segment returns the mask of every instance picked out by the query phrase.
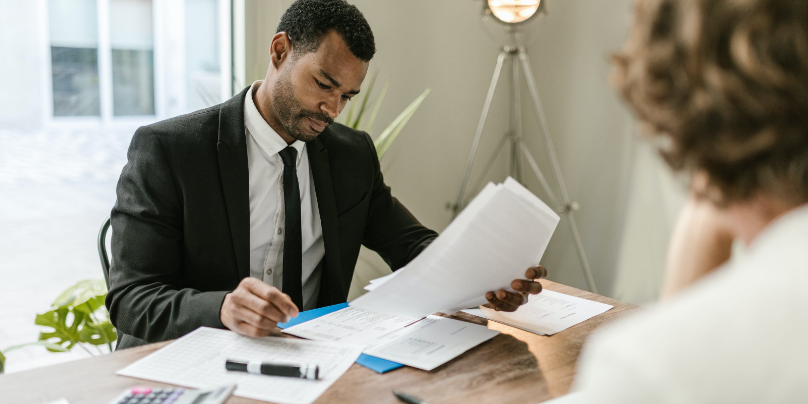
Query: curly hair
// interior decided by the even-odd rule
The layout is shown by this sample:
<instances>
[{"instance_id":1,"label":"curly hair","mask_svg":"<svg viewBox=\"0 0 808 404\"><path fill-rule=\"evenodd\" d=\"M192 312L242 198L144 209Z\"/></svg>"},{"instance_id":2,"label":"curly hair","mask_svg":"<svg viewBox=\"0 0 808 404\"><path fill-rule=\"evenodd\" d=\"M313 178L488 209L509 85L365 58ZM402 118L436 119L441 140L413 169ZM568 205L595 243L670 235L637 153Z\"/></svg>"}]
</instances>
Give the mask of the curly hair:
<instances>
[{"instance_id":1,"label":"curly hair","mask_svg":"<svg viewBox=\"0 0 808 404\"><path fill-rule=\"evenodd\" d=\"M354 56L363 61L367 62L371 60L375 53L375 43L373 34L368 23L360 11L354 6L343 0L297 0L284 12L276 32L286 32L290 39L295 53L299 55L316 51L322 39L329 31L333 30L341 36Z\"/></svg>"},{"instance_id":2,"label":"curly hair","mask_svg":"<svg viewBox=\"0 0 808 404\"><path fill-rule=\"evenodd\" d=\"M638 0L633 28L623 52L614 56L613 83L643 124L643 133L662 140L659 151L673 170L706 177L706 188L697 192L719 205L746 200L764 192L790 202L805 202L808 198L808 0Z\"/></svg>"}]
</instances>

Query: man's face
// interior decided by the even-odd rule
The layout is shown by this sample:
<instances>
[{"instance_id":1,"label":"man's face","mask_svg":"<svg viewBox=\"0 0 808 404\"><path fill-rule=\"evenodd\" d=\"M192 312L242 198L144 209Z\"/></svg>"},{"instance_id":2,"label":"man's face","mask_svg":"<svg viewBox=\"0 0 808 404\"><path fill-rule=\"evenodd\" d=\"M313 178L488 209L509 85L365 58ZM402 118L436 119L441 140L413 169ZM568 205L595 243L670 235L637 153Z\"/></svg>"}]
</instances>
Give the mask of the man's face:
<instances>
[{"instance_id":1,"label":"man's face","mask_svg":"<svg viewBox=\"0 0 808 404\"><path fill-rule=\"evenodd\" d=\"M338 116L349 100L357 94L367 73L368 63L360 60L353 55L341 37L333 31L325 35L317 51L304 54L293 54L280 67L279 74L272 91L272 102L275 118L286 130L289 135L296 139L307 142L312 140L324 130Z\"/></svg>"}]
</instances>

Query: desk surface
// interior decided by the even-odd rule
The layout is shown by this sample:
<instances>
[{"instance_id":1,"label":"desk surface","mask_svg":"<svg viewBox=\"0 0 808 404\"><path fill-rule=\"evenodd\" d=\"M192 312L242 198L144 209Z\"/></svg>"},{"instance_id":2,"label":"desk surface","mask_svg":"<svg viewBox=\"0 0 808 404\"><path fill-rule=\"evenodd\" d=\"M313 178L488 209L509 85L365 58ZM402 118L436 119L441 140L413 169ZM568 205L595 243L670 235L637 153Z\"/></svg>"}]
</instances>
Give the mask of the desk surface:
<instances>
[{"instance_id":1,"label":"desk surface","mask_svg":"<svg viewBox=\"0 0 808 404\"><path fill-rule=\"evenodd\" d=\"M535 403L566 394L573 380L576 362L585 339L598 327L636 310L636 306L549 281L541 281L547 289L609 304L616 306L603 314L550 337L537 335L494 322L488 324L491 329L499 330L501 334L431 372L405 367L381 375L355 364L315 402L317 403L381 403L400 404L391 393L394 388L417 396L432 404L472 402L479 403ZM167 341L86 359L0 376L0 400L4 403L19 403L42 404L65 397L72 404L105 404L129 387L136 385L168 386L160 383L114 375L116 371L166 345ZM485 325L485 320L459 312L455 318ZM228 404L261 403L257 401L232 396ZM287 336L276 329L272 336Z\"/></svg>"}]
</instances>

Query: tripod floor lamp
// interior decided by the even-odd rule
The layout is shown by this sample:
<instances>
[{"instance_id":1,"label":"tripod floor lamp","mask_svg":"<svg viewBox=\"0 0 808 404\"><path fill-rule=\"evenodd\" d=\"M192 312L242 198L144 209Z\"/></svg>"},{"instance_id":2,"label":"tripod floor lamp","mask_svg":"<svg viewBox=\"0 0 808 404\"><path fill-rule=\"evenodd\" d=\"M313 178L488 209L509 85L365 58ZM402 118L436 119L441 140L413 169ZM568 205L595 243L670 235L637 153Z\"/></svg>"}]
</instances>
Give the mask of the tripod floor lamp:
<instances>
[{"instance_id":1,"label":"tripod floor lamp","mask_svg":"<svg viewBox=\"0 0 808 404\"><path fill-rule=\"evenodd\" d=\"M475 161L483 132L499 82L506 65L510 68L510 120L509 129L503 136L483 170L483 178L490 169L501 149L508 143L510 147L510 160L509 174L523 184L523 161L527 162L559 213L566 217L590 292L598 293L575 220L574 212L580 209L578 203L570 200L560 169L558 159L549 132L541 102L526 49L516 43L516 25L526 21L542 10L541 0L487 0L486 14L492 14L498 21L507 25L512 44L502 47L497 59L493 75L488 90L460 185L456 203L451 206L454 218L462 208L467 188ZM528 91L539 126L539 135L543 140L553 176L556 194L541 171L532 154L522 140L520 76L524 76Z\"/></svg>"}]
</instances>

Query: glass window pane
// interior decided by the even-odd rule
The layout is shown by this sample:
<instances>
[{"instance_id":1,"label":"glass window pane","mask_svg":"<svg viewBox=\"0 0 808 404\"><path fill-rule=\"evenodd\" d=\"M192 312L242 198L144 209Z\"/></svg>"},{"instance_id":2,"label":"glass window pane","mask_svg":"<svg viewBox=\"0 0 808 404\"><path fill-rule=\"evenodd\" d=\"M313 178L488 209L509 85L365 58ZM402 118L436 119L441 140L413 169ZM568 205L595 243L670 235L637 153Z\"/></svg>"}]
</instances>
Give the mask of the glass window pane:
<instances>
[{"instance_id":1,"label":"glass window pane","mask_svg":"<svg viewBox=\"0 0 808 404\"><path fill-rule=\"evenodd\" d=\"M112 67L113 115L118 116L145 115L155 115L154 94L153 28L152 23L152 2L148 0L110 0L110 36Z\"/></svg>"},{"instance_id":2,"label":"glass window pane","mask_svg":"<svg viewBox=\"0 0 808 404\"><path fill-rule=\"evenodd\" d=\"M113 107L113 115L118 116L147 115L154 115L154 88L153 65L153 52L149 50L112 49Z\"/></svg>"},{"instance_id":3,"label":"glass window pane","mask_svg":"<svg viewBox=\"0 0 808 404\"><path fill-rule=\"evenodd\" d=\"M186 0L185 6L186 70L186 105L189 110L195 110L218 104L221 100L221 89L219 39L219 19L218 0Z\"/></svg>"},{"instance_id":4,"label":"glass window pane","mask_svg":"<svg viewBox=\"0 0 808 404\"><path fill-rule=\"evenodd\" d=\"M48 0L48 23L51 54L53 116L100 116L100 99L98 65L98 48L97 11L96 0Z\"/></svg>"},{"instance_id":5,"label":"glass window pane","mask_svg":"<svg viewBox=\"0 0 808 404\"><path fill-rule=\"evenodd\" d=\"M53 98L53 116L100 116L100 102L98 68L98 53L96 48L51 47Z\"/></svg>"}]
</instances>

